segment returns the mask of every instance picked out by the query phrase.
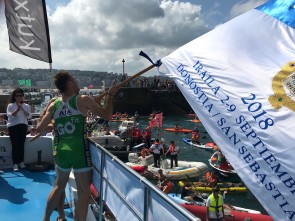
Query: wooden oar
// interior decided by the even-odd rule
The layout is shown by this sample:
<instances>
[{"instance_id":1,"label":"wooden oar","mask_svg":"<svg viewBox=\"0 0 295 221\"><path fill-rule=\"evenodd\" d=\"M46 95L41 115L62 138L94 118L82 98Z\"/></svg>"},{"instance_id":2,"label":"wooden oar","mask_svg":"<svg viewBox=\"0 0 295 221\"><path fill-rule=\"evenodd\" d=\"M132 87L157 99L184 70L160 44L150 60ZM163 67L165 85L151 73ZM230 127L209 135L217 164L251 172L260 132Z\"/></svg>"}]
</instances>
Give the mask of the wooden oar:
<instances>
[{"instance_id":1,"label":"wooden oar","mask_svg":"<svg viewBox=\"0 0 295 221\"><path fill-rule=\"evenodd\" d=\"M135 74L132 76L121 82L115 86L113 87L119 88L125 85L131 81L132 80L141 75L150 70L156 66L157 65L153 64L148 67ZM106 95L110 92L107 91L103 92L103 93L99 95L94 97L93 99L98 102L102 99L102 97L106 96ZM37 134L37 135L30 139L30 143L31 142L37 139L41 136L41 134Z\"/></svg>"}]
</instances>

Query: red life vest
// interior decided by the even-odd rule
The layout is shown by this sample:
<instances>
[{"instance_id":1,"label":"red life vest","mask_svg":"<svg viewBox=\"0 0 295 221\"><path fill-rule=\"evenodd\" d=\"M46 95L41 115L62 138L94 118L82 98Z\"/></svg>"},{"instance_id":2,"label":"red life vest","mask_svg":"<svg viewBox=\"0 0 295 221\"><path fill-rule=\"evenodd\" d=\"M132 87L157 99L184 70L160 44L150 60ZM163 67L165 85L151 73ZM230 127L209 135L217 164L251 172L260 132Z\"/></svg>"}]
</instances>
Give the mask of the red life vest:
<instances>
[{"instance_id":1,"label":"red life vest","mask_svg":"<svg viewBox=\"0 0 295 221\"><path fill-rule=\"evenodd\" d=\"M132 169L139 173L143 173L145 170L144 166L140 165L135 165L131 166Z\"/></svg>"}]
</instances>

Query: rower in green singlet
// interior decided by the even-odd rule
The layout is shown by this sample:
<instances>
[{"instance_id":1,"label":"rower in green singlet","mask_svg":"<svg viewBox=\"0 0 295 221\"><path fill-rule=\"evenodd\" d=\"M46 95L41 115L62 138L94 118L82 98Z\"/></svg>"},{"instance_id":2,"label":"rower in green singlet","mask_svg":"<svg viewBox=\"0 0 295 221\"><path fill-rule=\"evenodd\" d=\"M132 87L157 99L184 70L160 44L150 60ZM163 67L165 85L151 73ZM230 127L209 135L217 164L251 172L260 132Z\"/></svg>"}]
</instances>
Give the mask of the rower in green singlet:
<instances>
[{"instance_id":1,"label":"rower in green singlet","mask_svg":"<svg viewBox=\"0 0 295 221\"><path fill-rule=\"evenodd\" d=\"M54 110L53 117L55 121L56 128L54 140L54 155L57 155L56 159L56 163L59 167L64 169L73 168L77 171L77 170L81 169L85 171L91 168L91 160L88 145L88 141L86 127L86 118L78 109L76 105L77 96L72 96L67 102L63 102L58 98L54 103Z\"/></svg>"}]
</instances>

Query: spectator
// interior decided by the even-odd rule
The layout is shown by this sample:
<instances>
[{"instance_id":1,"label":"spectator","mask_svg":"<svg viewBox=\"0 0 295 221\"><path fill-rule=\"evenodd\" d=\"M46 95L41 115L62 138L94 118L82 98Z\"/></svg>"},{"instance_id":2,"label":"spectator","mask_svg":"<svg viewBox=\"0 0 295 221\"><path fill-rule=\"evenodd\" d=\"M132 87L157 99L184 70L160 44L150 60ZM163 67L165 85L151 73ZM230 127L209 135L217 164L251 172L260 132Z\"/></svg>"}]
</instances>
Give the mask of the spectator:
<instances>
[{"instance_id":1,"label":"spectator","mask_svg":"<svg viewBox=\"0 0 295 221\"><path fill-rule=\"evenodd\" d=\"M12 147L12 152L13 170L18 171L20 166L21 169L25 168L24 159L24 146L28 129L28 119L31 118L31 109L29 105L24 103L24 92L22 88L17 88L12 92L7 109L7 118L8 116L7 126L9 133L10 138Z\"/></svg>"}]
</instances>

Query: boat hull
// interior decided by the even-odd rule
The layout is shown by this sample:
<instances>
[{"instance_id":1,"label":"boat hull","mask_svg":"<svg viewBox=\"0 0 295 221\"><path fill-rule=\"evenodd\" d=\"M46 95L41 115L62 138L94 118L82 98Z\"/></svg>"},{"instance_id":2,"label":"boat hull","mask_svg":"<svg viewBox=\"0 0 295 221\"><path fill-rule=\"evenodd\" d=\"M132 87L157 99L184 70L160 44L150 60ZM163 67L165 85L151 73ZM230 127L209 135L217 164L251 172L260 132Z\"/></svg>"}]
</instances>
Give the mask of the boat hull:
<instances>
[{"instance_id":1,"label":"boat hull","mask_svg":"<svg viewBox=\"0 0 295 221\"><path fill-rule=\"evenodd\" d=\"M233 169L225 170L219 168L216 162L217 162L218 155L217 152L218 151L214 152L208 161L209 161L209 165L216 170L222 175L226 177L233 175L237 175L237 172L234 170Z\"/></svg>"},{"instance_id":2,"label":"boat hull","mask_svg":"<svg viewBox=\"0 0 295 221\"><path fill-rule=\"evenodd\" d=\"M199 144L197 143L193 143L191 139L187 138L183 138L183 142L184 142L189 145L191 145L198 148L209 150L213 150L217 148L219 148L215 145L216 146L210 145L209 144L209 143L204 144L200 143Z\"/></svg>"},{"instance_id":3,"label":"boat hull","mask_svg":"<svg viewBox=\"0 0 295 221\"><path fill-rule=\"evenodd\" d=\"M247 187L241 185L237 186L229 186L229 185L233 185L233 183L228 184L226 183L218 183L217 186L219 187L220 191L227 191L227 193L243 193L247 192ZM192 189L193 191L208 192L212 192L213 188L208 186L200 186L197 184L193 182L192 185ZM185 184L181 181L179 181L179 186L183 187L182 186ZM227 184L229 187L226 187Z\"/></svg>"},{"instance_id":4,"label":"boat hull","mask_svg":"<svg viewBox=\"0 0 295 221\"><path fill-rule=\"evenodd\" d=\"M244 221L245 218L251 218L252 220L253 221L273 221L273 220L270 216L262 214L251 213L247 212L232 210L229 211L230 214L226 215L225 218L226 221ZM207 207L205 206L197 205L179 204L183 207L196 216L202 220L206 220L206 215Z\"/></svg>"},{"instance_id":5,"label":"boat hull","mask_svg":"<svg viewBox=\"0 0 295 221\"><path fill-rule=\"evenodd\" d=\"M169 132L182 133L190 133L193 131L191 130L182 128L184 129L181 129L169 128L165 128L165 131Z\"/></svg>"},{"instance_id":6,"label":"boat hull","mask_svg":"<svg viewBox=\"0 0 295 221\"><path fill-rule=\"evenodd\" d=\"M171 169L167 166L170 165L170 159L166 159L163 163L162 161L162 167L163 173L168 179L173 180L181 180L189 178L192 178L200 176L208 171L208 168L206 164L202 162L181 161L178 161L178 167L175 167ZM155 173L157 173L159 169L152 166L149 166L149 170Z\"/></svg>"}]
</instances>

